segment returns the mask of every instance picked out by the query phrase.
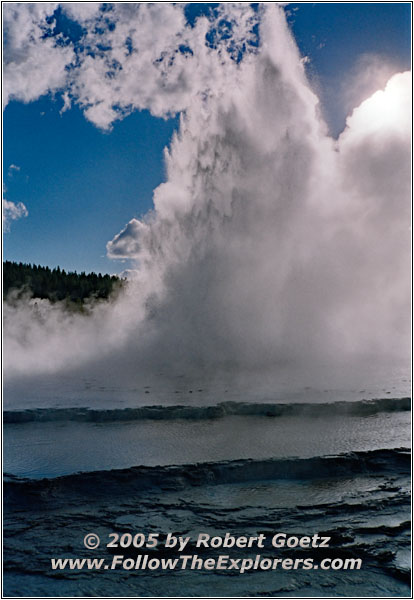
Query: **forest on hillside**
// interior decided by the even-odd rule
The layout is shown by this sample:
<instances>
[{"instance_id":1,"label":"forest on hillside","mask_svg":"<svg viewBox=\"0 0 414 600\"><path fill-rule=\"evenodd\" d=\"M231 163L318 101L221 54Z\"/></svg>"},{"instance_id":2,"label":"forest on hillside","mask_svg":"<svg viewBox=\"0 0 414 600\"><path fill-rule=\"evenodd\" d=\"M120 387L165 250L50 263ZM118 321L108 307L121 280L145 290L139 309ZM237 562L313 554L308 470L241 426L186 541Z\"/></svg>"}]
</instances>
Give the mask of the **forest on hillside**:
<instances>
[{"instance_id":1,"label":"forest on hillside","mask_svg":"<svg viewBox=\"0 0 414 600\"><path fill-rule=\"evenodd\" d=\"M103 299L108 299L110 295L124 285L124 281L116 276L112 276L105 274L67 272L59 267L52 269L38 265L4 261L3 266L3 296L5 300L12 289L30 293L35 298L47 299L53 302L65 300L79 304L90 298Z\"/></svg>"}]
</instances>

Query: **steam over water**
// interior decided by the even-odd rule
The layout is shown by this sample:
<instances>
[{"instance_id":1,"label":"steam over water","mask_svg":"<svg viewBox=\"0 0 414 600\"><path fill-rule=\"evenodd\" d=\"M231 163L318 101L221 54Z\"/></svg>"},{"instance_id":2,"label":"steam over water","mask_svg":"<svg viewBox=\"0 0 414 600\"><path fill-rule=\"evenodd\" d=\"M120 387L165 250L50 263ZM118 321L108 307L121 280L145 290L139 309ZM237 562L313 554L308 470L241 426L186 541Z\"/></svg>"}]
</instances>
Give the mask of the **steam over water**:
<instances>
[{"instance_id":1,"label":"steam over water","mask_svg":"<svg viewBox=\"0 0 414 600\"><path fill-rule=\"evenodd\" d=\"M185 75L193 75L195 89L181 97L182 106L171 92L162 108L149 99L146 103L155 114L182 109L179 129L165 153L167 180L154 191L154 210L140 220L134 219L108 244L109 256L135 258L138 273L122 295L109 304L93 307L89 316L68 315L46 301L14 301L5 305L5 375L10 378L80 369L129 380L139 373L206 373L220 370L244 373L258 369L276 374L279 369L315 370L322 373L336 365L374 364L378 366L403 363L409 354L409 292L410 78L408 73L395 74L384 88L355 108L338 140L331 139L320 116L318 101L306 78L304 65L279 7L263 6L256 15L249 7L231 7L241 11L244 30L259 22L258 44L249 45L236 61L225 46L206 49L200 36L193 38L192 55L182 68ZM80 81L75 82L81 104Z\"/></svg>"}]
</instances>

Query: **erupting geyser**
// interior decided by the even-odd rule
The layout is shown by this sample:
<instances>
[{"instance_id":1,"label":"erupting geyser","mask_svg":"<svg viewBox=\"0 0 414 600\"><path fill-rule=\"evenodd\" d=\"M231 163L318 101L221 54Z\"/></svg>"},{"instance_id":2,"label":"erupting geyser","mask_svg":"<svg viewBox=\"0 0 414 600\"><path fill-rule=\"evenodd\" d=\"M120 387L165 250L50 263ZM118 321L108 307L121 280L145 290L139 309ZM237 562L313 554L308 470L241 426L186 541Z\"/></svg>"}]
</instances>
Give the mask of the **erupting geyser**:
<instances>
[{"instance_id":1,"label":"erupting geyser","mask_svg":"<svg viewBox=\"0 0 414 600\"><path fill-rule=\"evenodd\" d=\"M319 112L318 101L307 80L304 65L279 6L263 5L256 11L246 5L223 5L216 22L199 17L192 28L184 21L181 5L146 5L136 8L117 3L117 28L104 34L111 41L108 56L86 57L69 73L72 99L86 108L86 116L102 128L119 116L112 106L148 108L158 116L181 110L180 127L165 155L167 178L154 192L154 210L141 220L133 219L108 245L109 256L135 258L138 273L122 295L111 303L95 307L89 316L68 315L56 305L26 301L5 304L5 376L59 371L95 361L128 365L134 373L142 367L207 369L220 365L242 370L290 364L296 367L367 359L385 363L405 360L409 353L409 315L410 73L396 73L383 89L364 101L348 118L346 128L337 140L330 137ZM162 12L171 26L162 46L148 39L147 53L120 57L121 37L139 35L139 24L133 30L128 10L140 11L143 28L154 11ZM124 68L107 80L104 66L116 56ZM93 12L88 16L76 14L76 5L67 5L72 20L99 18ZM232 36L220 36L220 18L230 21ZM95 82L87 82L92 60L103 69L95 68ZM108 86L120 94L107 108ZM206 32L214 30L217 40L208 46ZM156 66L148 57L151 53L165 57Z\"/></svg>"}]
</instances>

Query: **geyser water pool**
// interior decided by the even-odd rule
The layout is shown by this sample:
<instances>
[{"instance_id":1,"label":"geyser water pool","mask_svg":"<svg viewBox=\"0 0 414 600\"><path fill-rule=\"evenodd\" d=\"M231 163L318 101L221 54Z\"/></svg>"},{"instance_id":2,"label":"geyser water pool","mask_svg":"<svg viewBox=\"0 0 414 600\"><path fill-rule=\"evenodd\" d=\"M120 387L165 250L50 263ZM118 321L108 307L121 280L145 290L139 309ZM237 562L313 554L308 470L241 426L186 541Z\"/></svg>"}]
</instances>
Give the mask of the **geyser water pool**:
<instances>
[{"instance_id":1,"label":"geyser water pool","mask_svg":"<svg viewBox=\"0 0 414 600\"><path fill-rule=\"evenodd\" d=\"M275 417L257 416L230 416L219 419L161 419L138 421L82 423L70 421L50 422L35 422L4 425L4 472L15 476L33 478L54 477L79 472L127 468L136 465L159 466L243 459L252 459L323 456L346 452L384 448L410 447L410 412L387 413L383 412L369 417L336 415L312 417L296 416Z\"/></svg>"}]
</instances>

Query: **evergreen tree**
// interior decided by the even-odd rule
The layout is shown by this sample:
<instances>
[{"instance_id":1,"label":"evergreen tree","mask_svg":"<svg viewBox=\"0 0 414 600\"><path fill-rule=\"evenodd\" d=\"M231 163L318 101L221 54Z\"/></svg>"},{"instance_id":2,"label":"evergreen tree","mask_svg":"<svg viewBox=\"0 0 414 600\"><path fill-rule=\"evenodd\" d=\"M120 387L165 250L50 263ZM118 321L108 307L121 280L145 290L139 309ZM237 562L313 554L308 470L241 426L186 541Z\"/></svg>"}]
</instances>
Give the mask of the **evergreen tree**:
<instances>
[{"instance_id":1,"label":"evergreen tree","mask_svg":"<svg viewBox=\"0 0 414 600\"><path fill-rule=\"evenodd\" d=\"M35 265L5 261L3 265L3 298L7 297L8 293L13 289L21 290L25 289L30 291L34 298L47 298L52 302L64 300L70 300L75 303L82 302L89 298L107 299L110 295L125 284L125 280L121 280L117 276L113 276L91 273L87 274L83 271L79 274L75 272L67 272L59 267L52 270L48 267L43 267L39 265Z\"/></svg>"}]
</instances>

